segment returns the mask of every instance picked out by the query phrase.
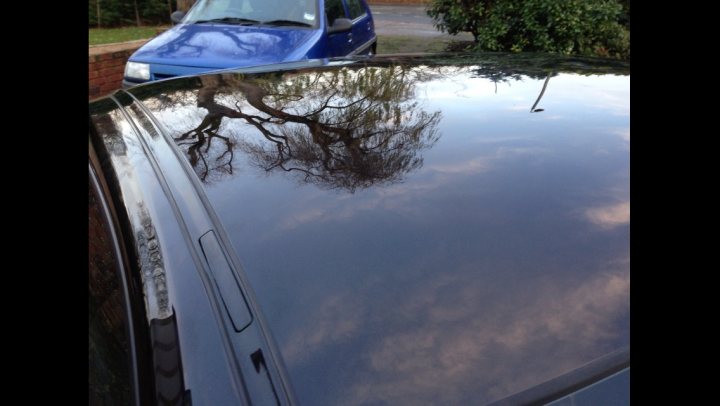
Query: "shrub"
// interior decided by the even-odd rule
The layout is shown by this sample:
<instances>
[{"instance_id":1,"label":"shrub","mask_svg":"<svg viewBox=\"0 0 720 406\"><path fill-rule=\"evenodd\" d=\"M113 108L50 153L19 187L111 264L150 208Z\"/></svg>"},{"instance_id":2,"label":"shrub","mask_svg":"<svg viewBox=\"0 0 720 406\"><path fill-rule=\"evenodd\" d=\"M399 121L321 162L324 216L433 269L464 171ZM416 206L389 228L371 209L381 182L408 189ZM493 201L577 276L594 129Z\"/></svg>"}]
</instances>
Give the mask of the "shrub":
<instances>
[{"instance_id":1,"label":"shrub","mask_svg":"<svg viewBox=\"0 0 720 406\"><path fill-rule=\"evenodd\" d=\"M629 58L630 49L629 18L625 10L629 10L629 0L622 4L617 0L432 0L427 11L437 28L453 35L463 31L470 32L474 36L477 48L486 51L537 51L570 54L595 55L609 57Z\"/></svg>"}]
</instances>

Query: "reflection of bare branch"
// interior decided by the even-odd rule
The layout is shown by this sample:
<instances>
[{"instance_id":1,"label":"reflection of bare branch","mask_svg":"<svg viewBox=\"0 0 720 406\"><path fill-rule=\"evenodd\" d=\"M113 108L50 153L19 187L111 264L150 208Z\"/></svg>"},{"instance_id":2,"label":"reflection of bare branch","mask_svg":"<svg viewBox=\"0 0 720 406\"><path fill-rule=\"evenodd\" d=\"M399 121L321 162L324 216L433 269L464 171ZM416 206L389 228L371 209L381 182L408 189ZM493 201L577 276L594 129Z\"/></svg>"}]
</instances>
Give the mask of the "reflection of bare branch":
<instances>
[{"instance_id":1,"label":"reflection of bare branch","mask_svg":"<svg viewBox=\"0 0 720 406\"><path fill-rule=\"evenodd\" d=\"M217 171L233 174L232 163L234 156L233 150L234 144L230 138L218 134L223 117L229 114L234 114L234 110L223 106L217 105L214 101L214 91L208 91L207 88L202 88L198 93L197 103L199 107L203 107L207 109L208 113L198 126L186 132L175 138L176 142L182 146L188 145L187 150L189 161L202 181L206 181L211 171ZM212 148L212 140L218 137L223 143L226 149L214 160L220 164L214 166L209 166L206 157ZM180 142L189 139L187 138L195 139L195 141L185 142ZM201 148L205 146L204 154Z\"/></svg>"},{"instance_id":2,"label":"reflection of bare branch","mask_svg":"<svg viewBox=\"0 0 720 406\"><path fill-rule=\"evenodd\" d=\"M236 75L200 76L203 86L197 93L197 106L208 111L199 124L175 137L176 142L183 148L201 180L208 182L211 171L232 174L233 150L236 146L249 155L251 163L266 172L279 171L300 174L299 180L324 187L351 191L377 184L398 182L406 174L422 165L422 159L418 152L433 145L437 138L436 128L440 118L440 112L430 114L421 110L413 99L413 89L422 71L396 66L391 67L343 69L301 74L288 81L278 75L240 78ZM219 135L223 118L227 118L231 129L241 128L232 123L243 122L256 130L263 138L250 138L247 132L237 135ZM212 148L214 138L219 138L226 148ZM220 165L213 167L209 164L211 154Z\"/></svg>"},{"instance_id":3,"label":"reflection of bare branch","mask_svg":"<svg viewBox=\"0 0 720 406\"><path fill-rule=\"evenodd\" d=\"M530 113L538 111L536 112L544 111L544 109L538 109L536 110L535 108L541 99L547 87L547 85L551 76L552 75L548 75L544 82L542 89L538 97L533 105L530 110Z\"/></svg>"}]
</instances>

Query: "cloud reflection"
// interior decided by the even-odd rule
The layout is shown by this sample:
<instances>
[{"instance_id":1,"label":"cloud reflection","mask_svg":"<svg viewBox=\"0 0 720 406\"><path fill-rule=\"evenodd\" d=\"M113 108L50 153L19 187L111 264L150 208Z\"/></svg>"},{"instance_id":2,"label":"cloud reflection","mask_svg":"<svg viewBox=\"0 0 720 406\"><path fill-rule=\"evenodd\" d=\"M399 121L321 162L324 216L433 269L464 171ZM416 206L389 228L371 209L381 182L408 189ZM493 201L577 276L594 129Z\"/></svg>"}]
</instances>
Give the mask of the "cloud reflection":
<instances>
[{"instance_id":1,"label":"cloud reflection","mask_svg":"<svg viewBox=\"0 0 720 406\"><path fill-rule=\"evenodd\" d=\"M492 159L488 157L479 157L463 162L453 162L442 164L437 164L429 167L429 168L441 173L453 174L462 173L468 174L477 173L481 173L489 170Z\"/></svg>"},{"instance_id":2,"label":"cloud reflection","mask_svg":"<svg viewBox=\"0 0 720 406\"><path fill-rule=\"evenodd\" d=\"M404 317L421 319L420 328L408 328L389 332L375 341L368 353L366 365L353 388L341 402L349 404L477 404L479 392L484 402L496 400L563 373L602 354L603 344L618 339L624 329L618 329L616 323L627 312L629 295L629 275L624 270L626 264L618 263L616 269L607 269L585 283L554 286L541 279L538 290L527 286L498 286L506 294L510 290L525 291L518 297L505 296L503 300L481 283L470 280L456 280L438 279L418 289L412 297L399 312L405 312ZM459 288L456 295L448 295L448 287Z\"/></svg>"},{"instance_id":3,"label":"cloud reflection","mask_svg":"<svg viewBox=\"0 0 720 406\"><path fill-rule=\"evenodd\" d=\"M298 329L289 339L283 349L283 354L287 363L297 363L326 346L351 337L361 325L361 307L352 295L333 294L324 300L319 313L312 315L312 322L307 325L313 327L309 329L305 328Z\"/></svg>"},{"instance_id":4,"label":"cloud reflection","mask_svg":"<svg viewBox=\"0 0 720 406\"><path fill-rule=\"evenodd\" d=\"M594 224L599 226L604 229L609 229L630 223L630 201L620 202L620 203L587 209L585 213L587 219Z\"/></svg>"}]
</instances>

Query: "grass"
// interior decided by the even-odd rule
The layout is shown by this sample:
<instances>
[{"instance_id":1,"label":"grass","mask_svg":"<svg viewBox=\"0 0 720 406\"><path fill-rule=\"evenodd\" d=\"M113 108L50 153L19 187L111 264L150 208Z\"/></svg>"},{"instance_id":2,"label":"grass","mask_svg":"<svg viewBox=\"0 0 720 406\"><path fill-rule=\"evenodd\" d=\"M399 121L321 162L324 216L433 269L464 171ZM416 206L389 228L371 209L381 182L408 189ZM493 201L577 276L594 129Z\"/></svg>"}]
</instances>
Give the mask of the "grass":
<instances>
[{"instance_id":1,"label":"grass","mask_svg":"<svg viewBox=\"0 0 720 406\"><path fill-rule=\"evenodd\" d=\"M431 52L443 52L452 41L442 37L420 37L410 36L388 35L378 35L377 50L377 54L402 53Z\"/></svg>"},{"instance_id":2,"label":"grass","mask_svg":"<svg viewBox=\"0 0 720 406\"><path fill-rule=\"evenodd\" d=\"M89 45L97 45L152 38L159 33L169 28L169 26L143 26L141 27L104 28L96 29L89 29Z\"/></svg>"}]
</instances>

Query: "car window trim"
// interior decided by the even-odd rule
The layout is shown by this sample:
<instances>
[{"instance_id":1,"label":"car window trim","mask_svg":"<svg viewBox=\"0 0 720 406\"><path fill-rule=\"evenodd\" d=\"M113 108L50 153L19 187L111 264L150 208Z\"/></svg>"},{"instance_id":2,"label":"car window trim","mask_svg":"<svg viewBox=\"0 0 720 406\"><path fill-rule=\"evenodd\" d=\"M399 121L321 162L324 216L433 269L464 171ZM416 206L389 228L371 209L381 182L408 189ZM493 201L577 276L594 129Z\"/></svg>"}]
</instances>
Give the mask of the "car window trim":
<instances>
[{"instance_id":1,"label":"car window trim","mask_svg":"<svg viewBox=\"0 0 720 406\"><path fill-rule=\"evenodd\" d=\"M89 186L94 188L96 196L101 203L101 214L111 236L112 241L113 253L122 284L123 303L126 311L128 341L130 342L132 380L134 405L141 405L155 403L156 385L152 350L150 346L150 327L147 321L144 297L138 295L132 279L134 268L135 259L133 251L128 249L128 244L132 244L132 233L127 234L127 217L123 215L123 200L116 201L113 195L119 185L115 184L117 180L111 172L105 172L104 168L109 158L105 149L96 147L96 143L102 143L96 129L91 121L89 131L89 169L91 181ZM125 239L129 235L130 240Z\"/></svg>"}]
</instances>

